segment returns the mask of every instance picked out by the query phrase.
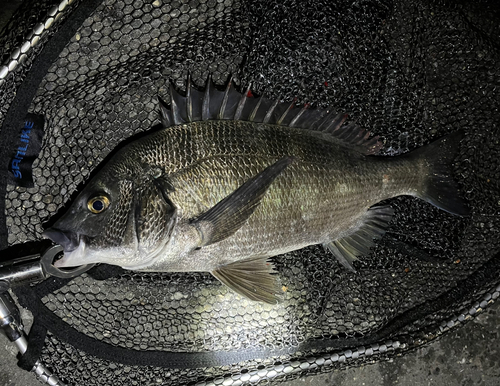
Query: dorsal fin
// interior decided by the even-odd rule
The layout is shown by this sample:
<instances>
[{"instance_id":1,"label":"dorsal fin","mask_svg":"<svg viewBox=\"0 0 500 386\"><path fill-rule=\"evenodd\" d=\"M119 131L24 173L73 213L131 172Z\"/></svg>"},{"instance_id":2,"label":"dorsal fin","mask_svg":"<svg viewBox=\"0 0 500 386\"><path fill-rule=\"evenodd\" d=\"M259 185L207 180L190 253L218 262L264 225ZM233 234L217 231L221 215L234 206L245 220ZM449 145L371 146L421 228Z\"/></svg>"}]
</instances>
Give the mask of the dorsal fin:
<instances>
[{"instance_id":1,"label":"dorsal fin","mask_svg":"<svg viewBox=\"0 0 500 386\"><path fill-rule=\"evenodd\" d=\"M163 126L164 127L169 127L174 125L172 116L171 115L171 111L165 101L164 101L159 97L158 96L158 100L160 108L160 119Z\"/></svg>"},{"instance_id":2,"label":"dorsal fin","mask_svg":"<svg viewBox=\"0 0 500 386\"><path fill-rule=\"evenodd\" d=\"M267 110L263 120L262 119L262 123L272 123L271 118L277 107L279 103L279 99L281 98L277 98L270 106L268 110Z\"/></svg>"},{"instance_id":3,"label":"dorsal fin","mask_svg":"<svg viewBox=\"0 0 500 386\"><path fill-rule=\"evenodd\" d=\"M202 101L202 120L207 120L211 119L210 108L210 98L211 100L210 94L213 94L212 90L214 86L214 85L210 75L209 77L206 84L206 85Z\"/></svg>"},{"instance_id":4,"label":"dorsal fin","mask_svg":"<svg viewBox=\"0 0 500 386\"><path fill-rule=\"evenodd\" d=\"M238 120L241 118L241 114L243 110L245 103L247 99L247 95L249 94L251 86L251 83L249 83L245 92L245 93L240 96L240 100L237 107L234 117L233 116L234 120Z\"/></svg>"},{"instance_id":5,"label":"dorsal fin","mask_svg":"<svg viewBox=\"0 0 500 386\"><path fill-rule=\"evenodd\" d=\"M295 99L291 102L280 102L280 99L269 99L263 96L255 97L250 93L250 85L244 94L239 93L234 87L232 78L228 83L224 91L218 90L209 76L204 91L200 91L191 85L191 80L188 76L186 96L182 96L171 83L170 94L170 108L160 100L161 121L164 127L202 120L239 120L320 131L326 133L345 145L367 155L378 154L383 145L378 136L371 136L370 132L352 124L344 125L347 115L338 113L331 109L326 110L309 108L309 104L295 107Z\"/></svg>"},{"instance_id":6,"label":"dorsal fin","mask_svg":"<svg viewBox=\"0 0 500 386\"><path fill-rule=\"evenodd\" d=\"M175 89L173 83L170 83L171 103L170 108L174 123L177 125L186 121L181 116L181 111L186 111L186 98L181 96Z\"/></svg>"},{"instance_id":7,"label":"dorsal fin","mask_svg":"<svg viewBox=\"0 0 500 386\"><path fill-rule=\"evenodd\" d=\"M191 78L189 74L188 77L186 91L186 109L187 121L189 122L193 122L193 112L192 105L193 105L191 93L192 89L191 84Z\"/></svg>"},{"instance_id":8,"label":"dorsal fin","mask_svg":"<svg viewBox=\"0 0 500 386\"><path fill-rule=\"evenodd\" d=\"M228 85L227 85L225 93L224 93L222 102L220 106L219 111L217 118L218 120L222 120L226 111L227 103L229 95L229 91L232 86L232 79L230 79Z\"/></svg>"},{"instance_id":9,"label":"dorsal fin","mask_svg":"<svg viewBox=\"0 0 500 386\"><path fill-rule=\"evenodd\" d=\"M308 103L306 104L305 104L301 110L296 114L292 120L289 125L291 127L296 127L297 122L302 115L310 106L310 104Z\"/></svg>"}]
</instances>

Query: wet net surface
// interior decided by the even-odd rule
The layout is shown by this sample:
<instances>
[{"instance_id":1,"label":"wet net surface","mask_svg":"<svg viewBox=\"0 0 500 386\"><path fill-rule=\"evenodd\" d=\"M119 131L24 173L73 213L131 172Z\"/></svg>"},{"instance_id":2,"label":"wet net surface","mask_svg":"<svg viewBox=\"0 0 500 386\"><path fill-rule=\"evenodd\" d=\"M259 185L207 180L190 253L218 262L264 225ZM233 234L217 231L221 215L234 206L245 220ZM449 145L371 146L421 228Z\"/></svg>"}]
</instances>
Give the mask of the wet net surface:
<instances>
[{"instance_id":1,"label":"wet net surface","mask_svg":"<svg viewBox=\"0 0 500 386\"><path fill-rule=\"evenodd\" d=\"M168 100L169 80L183 90L189 72L195 85L203 86L209 74L222 87L232 75L243 90L250 81L255 92L325 108L329 107L349 113L350 120L385 138L385 155L393 155L414 149L461 128L467 133L456 159L455 175L472 210L470 218L457 218L414 198L401 197L390 200L396 214L387 233L371 253L356 264L357 275L343 270L325 250L316 246L275 258L281 281L287 288L285 301L273 307L240 299L208 274L146 274L129 272L99 281L86 274L42 296L42 303L53 315L82 334L115 347L144 352L211 353L209 365L187 364L185 369L129 365L101 360L62 342L55 330L48 337L40 359L70 384L114 384L195 383L232 375L235 383L261 370L263 380L282 363L292 363L290 372L282 371L277 379L344 366L344 362L324 359L337 349L351 349L383 340L404 341L406 349L435 331L454 314L469 307L498 284L500 239L499 82L499 9L495 2L459 3L417 1L304 2L172 1L105 1L97 7L70 40L41 82L29 111L46 115L47 123L43 149L34 166L34 188L28 189L7 185L5 211L9 245L40 239L44 224L59 212L89 177L94 169L120 142L159 123L157 95ZM0 119L4 119L21 77L17 72L1 86L3 103ZM217 355L226 352L255 353L229 365L217 366ZM365 351L351 351L348 364L363 363ZM384 350L374 349L382 357L401 348L387 344ZM5 34L11 40L21 32L12 29Z\"/></svg>"}]
</instances>

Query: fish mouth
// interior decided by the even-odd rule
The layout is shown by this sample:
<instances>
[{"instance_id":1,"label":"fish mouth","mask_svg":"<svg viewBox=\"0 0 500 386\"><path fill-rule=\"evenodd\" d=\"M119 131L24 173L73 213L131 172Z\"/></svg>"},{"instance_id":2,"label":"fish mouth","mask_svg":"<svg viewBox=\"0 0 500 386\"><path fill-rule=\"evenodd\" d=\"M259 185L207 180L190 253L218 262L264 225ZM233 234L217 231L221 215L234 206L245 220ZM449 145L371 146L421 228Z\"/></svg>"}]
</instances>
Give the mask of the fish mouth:
<instances>
[{"instance_id":1,"label":"fish mouth","mask_svg":"<svg viewBox=\"0 0 500 386\"><path fill-rule=\"evenodd\" d=\"M76 233L69 231L65 231L55 228L50 228L42 233L43 236L62 246L64 250L64 257L56 261L52 264L57 268L63 268L79 266L88 264L84 262L83 265L85 246L84 237L79 237Z\"/></svg>"},{"instance_id":2,"label":"fish mouth","mask_svg":"<svg viewBox=\"0 0 500 386\"><path fill-rule=\"evenodd\" d=\"M65 253L73 251L77 249L80 244L80 239L76 233L69 231L65 231L55 228L49 228L42 233L43 236L51 240L55 243L61 245L63 248Z\"/></svg>"}]
</instances>

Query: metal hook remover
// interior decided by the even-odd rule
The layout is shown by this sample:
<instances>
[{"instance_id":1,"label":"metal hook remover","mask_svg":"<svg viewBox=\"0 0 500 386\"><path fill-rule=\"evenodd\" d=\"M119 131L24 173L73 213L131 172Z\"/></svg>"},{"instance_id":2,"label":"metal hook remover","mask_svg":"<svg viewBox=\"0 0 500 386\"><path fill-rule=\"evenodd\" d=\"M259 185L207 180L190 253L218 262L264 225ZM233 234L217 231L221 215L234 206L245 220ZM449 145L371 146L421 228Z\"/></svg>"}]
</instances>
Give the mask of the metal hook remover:
<instances>
[{"instance_id":1,"label":"metal hook remover","mask_svg":"<svg viewBox=\"0 0 500 386\"><path fill-rule=\"evenodd\" d=\"M45 250L43 253L31 255L1 263L0 264L0 331L12 342L16 345L20 353L24 354L28 347L28 341L25 334L20 316L20 312L8 290L13 287L24 285L45 279L50 276L54 276L62 278L70 278L75 277L87 271L95 265L93 264L81 266L72 269L64 270L56 268L53 264L54 260L62 253L63 249L60 245L54 245ZM55 376L41 363L38 360L32 370L36 373L39 379L44 383L55 386L64 386L64 384Z\"/></svg>"}]
</instances>

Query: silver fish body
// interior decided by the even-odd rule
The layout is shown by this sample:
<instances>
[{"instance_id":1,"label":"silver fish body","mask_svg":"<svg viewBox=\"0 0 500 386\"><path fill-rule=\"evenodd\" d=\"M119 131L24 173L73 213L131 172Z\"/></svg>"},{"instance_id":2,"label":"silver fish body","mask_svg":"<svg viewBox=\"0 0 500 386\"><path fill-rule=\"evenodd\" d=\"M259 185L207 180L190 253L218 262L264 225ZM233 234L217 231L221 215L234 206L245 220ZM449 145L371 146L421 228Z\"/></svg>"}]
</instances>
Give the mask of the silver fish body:
<instances>
[{"instance_id":1,"label":"silver fish body","mask_svg":"<svg viewBox=\"0 0 500 386\"><path fill-rule=\"evenodd\" d=\"M380 201L400 195L417 196L453 213L466 214L466 207L456 194L457 188L451 177L449 167L462 133L455 134L409 154L396 157L380 157L375 155L382 144L359 128L342 126L344 117L322 117L316 126L303 120L302 127L294 127L305 111L292 113L287 125L283 124L287 110L272 120L270 102L265 106L266 114L259 119L259 103L254 103L251 112L241 113L246 97L225 91L225 99L233 102L232 119L224 118L224 101L217 105L220 120L208 117L214 109L206 107L208 95L197 99L202 120L190 122L175 117L175 106L191 97L173 96L170 117L174 125L148 135L121 149L86 186L67 213L46 232L46 236L65 246L65 257L56 264L61 267L103 262L141 271L208 271L239 293L252 299L273 303L279 294L269 257L315 244L324 244L348 269L359 255L368 254L374 239L382 236L391 218L392 208L377 205Z\"/></svg>"}]
</instances>

